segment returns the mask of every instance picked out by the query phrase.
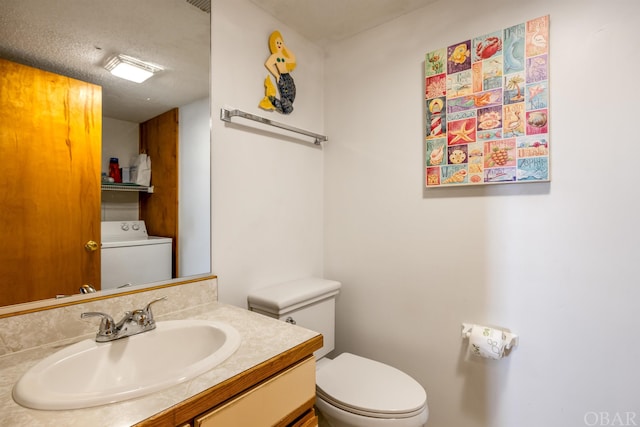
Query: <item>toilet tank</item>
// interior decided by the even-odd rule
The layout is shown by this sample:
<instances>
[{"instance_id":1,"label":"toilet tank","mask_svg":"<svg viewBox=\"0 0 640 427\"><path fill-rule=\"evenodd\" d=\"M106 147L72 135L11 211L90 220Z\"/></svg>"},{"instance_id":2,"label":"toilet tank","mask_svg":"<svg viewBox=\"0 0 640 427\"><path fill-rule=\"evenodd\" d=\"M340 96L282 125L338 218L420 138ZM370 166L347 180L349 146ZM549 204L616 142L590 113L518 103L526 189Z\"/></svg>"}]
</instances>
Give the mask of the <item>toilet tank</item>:
<instances>
[{"instance_id":1,"label":"toilet tank","mask_svg":"<svg viewBox=\"0 0 640 427\"><path fill-rule=\"evenodd\" d=\"M341 286L341 282L316 278L307 278L271 285L250 291L248 298L249 309L258 313L289 322L323 334L323 347L314 353L315 357L319 359L334 349L335 341L335 299Z\"/></svg>"}]
</instances>

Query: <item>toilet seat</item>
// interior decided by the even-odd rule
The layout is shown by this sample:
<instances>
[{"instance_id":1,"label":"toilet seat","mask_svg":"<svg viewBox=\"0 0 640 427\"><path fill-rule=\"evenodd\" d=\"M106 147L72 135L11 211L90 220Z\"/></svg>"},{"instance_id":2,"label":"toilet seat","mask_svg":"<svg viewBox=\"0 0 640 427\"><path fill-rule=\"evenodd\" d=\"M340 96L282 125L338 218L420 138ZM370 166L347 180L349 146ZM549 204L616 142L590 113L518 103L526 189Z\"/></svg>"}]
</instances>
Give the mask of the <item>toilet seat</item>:
<instances>
[{"instance_id":1,"label":"toilet seat","mask_svg":"<svg viewBox=\"0 0 640 427\"><path fill-rule=\"evenodd\" d=\"M426 393L420 384L404 372L385 364L348 353L343 353L328 363L322 365L317 372L316 385L318 397L330 404L349 412L368 417L391 419L414 417L426 409Z\"/></svg>"}]
</instances>

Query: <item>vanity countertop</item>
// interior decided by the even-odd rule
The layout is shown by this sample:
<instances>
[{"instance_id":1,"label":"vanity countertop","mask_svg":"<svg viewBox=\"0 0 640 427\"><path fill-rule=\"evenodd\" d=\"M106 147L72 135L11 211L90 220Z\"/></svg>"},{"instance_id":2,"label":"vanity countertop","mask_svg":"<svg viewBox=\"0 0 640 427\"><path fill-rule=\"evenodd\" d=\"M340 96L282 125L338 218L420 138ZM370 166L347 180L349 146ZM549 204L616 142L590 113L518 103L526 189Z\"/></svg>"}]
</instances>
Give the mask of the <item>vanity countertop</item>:
<instances>
[{"instance_id":1,"label":"vanity countertop","mask_svg":"<svg viewBox=\"0 0 640 427\"><path fill-rule=\"evenodd\" d=\"M23 373L40 360L65 346L83 339L93 339L94 334L54 343L6 355L0 357L0 425L31 426L50 426L79 425L113 427L140 425L162 425L181 421L177 415L184 416L183 406L189 406L190 411L205 410L205 400L211 401L210 397L233 392L232 382L236 379L246 387L250 386L249 375L258 381L275 373L282 366L294 363L321 347L322 341L318 333L233 306L215 302L189 310L158 317L157 321L183 319L201 319L225 322L235 327L242 335L242 342L238 350L227 360L213 369L191 380L149 395L117 403L91 408L61 411L44 411L25 408L15 403L12 397L12 388Z\"/></svg>"}]
</instances>

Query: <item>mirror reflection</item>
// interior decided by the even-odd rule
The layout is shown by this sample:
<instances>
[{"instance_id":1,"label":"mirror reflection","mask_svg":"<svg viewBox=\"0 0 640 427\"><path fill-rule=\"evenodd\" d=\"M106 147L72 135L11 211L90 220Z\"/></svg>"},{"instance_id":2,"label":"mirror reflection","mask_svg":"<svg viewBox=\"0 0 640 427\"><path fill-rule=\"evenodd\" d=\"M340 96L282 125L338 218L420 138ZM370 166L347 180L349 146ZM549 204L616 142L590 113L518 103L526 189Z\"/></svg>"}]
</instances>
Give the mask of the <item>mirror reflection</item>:
<instances>
[{"instance_id":1,"label":"mirror reflection","mask_svg":"<svg viewBox=\"0 0 640 427\"><path fill-rule=\"evenodd\" d=\"M2 219L5 226L0 233L4 246L0 251L0 306L89 291L133 286L210 272L210 125L209 78L210 56L210 1L196 0L57 0L11 0L0 3L0 59L4 60L0 104L3 119L0 137L0 152L5 162L15 164L0 182L0 199L4 201ZM158 66L160 70L143 83L137 83L114 76L104 65L120 54ZM28 106L23 99L27 81L40 78L64 96L59 103L53 102L49 92L40 103L30 94ZM76 90L80 100L74 101L74 90L67 77L89 83ZM80 116L78 125L70 124L75 112ZM50 73L41 75L17 64ZM77 151L83 145L92 146L81 153ZM97 136L87 137L89 126Z\"/></svg>"}]
</instances>

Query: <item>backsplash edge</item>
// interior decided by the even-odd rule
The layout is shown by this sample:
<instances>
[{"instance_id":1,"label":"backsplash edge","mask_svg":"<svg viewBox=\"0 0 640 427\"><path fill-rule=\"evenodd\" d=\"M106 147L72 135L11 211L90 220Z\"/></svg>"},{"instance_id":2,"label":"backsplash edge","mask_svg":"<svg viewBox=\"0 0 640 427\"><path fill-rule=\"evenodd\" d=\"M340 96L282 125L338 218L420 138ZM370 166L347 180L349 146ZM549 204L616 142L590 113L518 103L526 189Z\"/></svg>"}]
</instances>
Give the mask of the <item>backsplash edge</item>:
<instances>
[{"instance_id":1,"label":"backsplash edge","mask_svg":"<svg viewBox=\"0 0 640 427\"><path fill-rule=\"evenodd\" d=\"M99 322L96 318L80 319L80 313L90 311L96 311L108 313L117 320L127 311L142 308L154 298L167 297L166 301L154 304L153 311L155 316L162 316L189 308L217 301L218 296L217 287L217 279L209 277L176 286L156 289L73 305L8 317L0 318L0 356L17 352L40 346L89 334L94 334L97 330Z\"/></svg>"}]
</instances>

